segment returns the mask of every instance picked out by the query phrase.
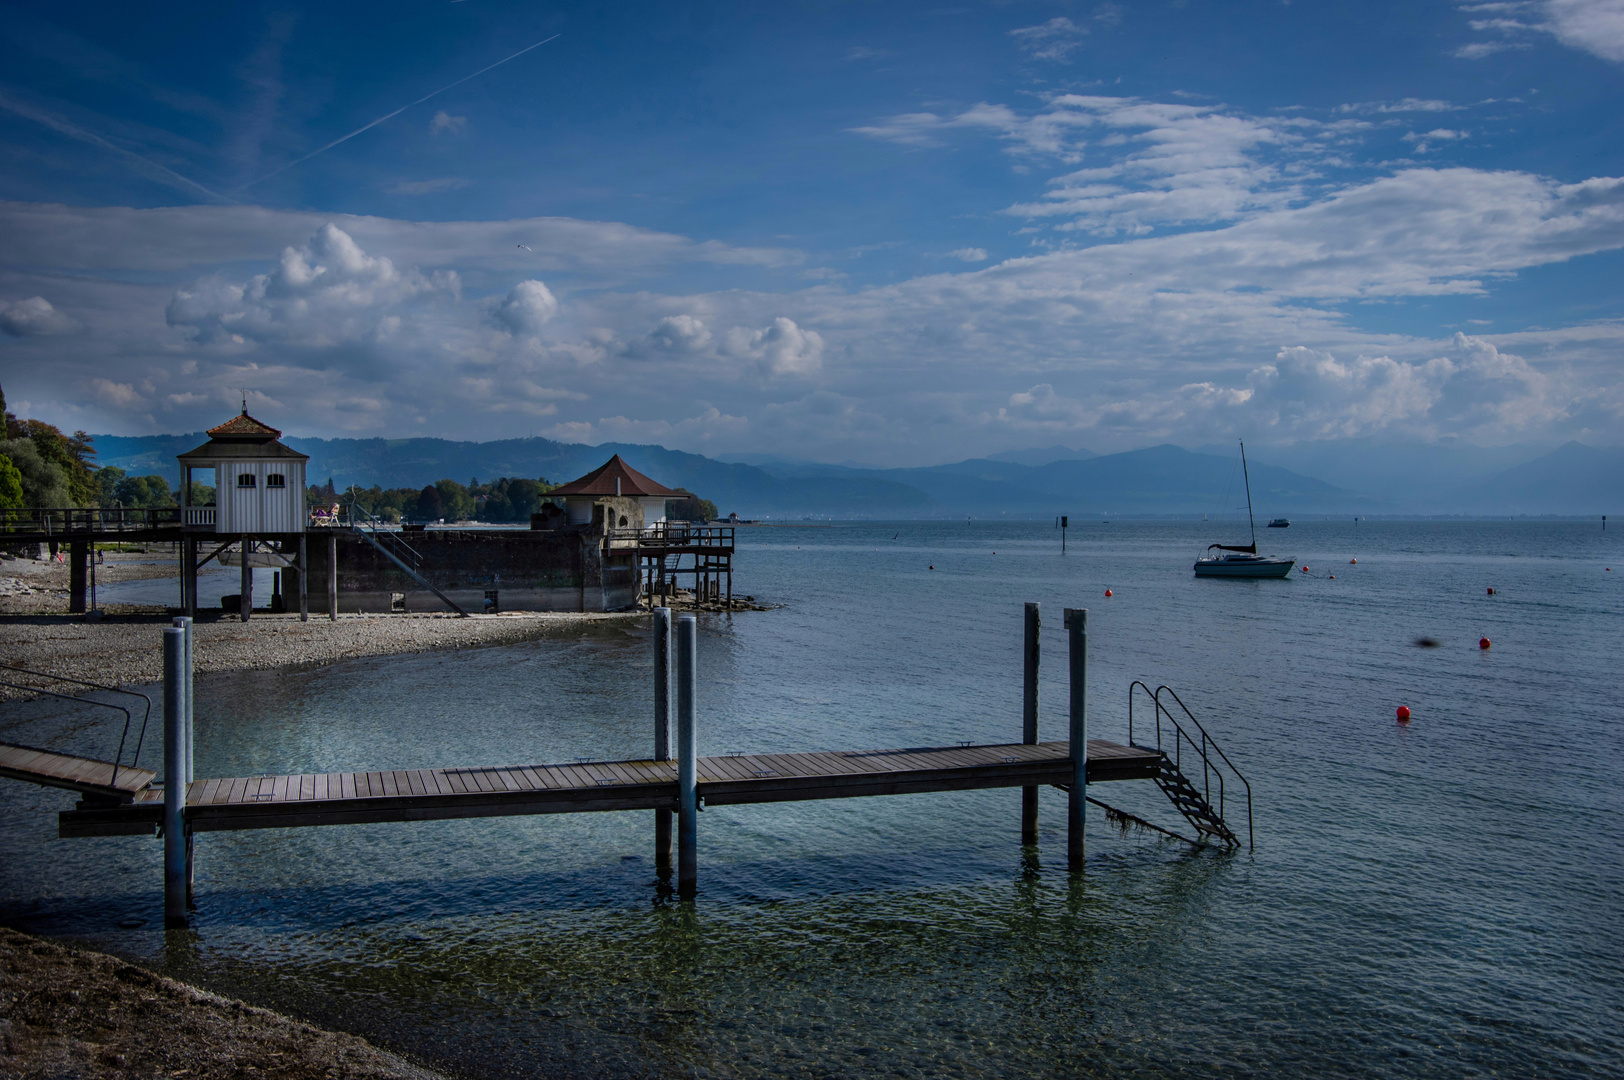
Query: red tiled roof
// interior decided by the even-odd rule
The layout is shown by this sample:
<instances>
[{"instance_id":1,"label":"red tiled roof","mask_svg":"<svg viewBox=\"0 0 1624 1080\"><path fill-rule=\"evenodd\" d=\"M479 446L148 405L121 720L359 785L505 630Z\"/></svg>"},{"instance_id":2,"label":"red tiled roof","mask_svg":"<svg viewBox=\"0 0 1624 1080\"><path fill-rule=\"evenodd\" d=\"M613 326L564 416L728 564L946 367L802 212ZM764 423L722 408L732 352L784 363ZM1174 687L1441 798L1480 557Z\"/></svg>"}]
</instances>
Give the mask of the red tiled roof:
<instances>
[{"instance_id":1,"label":"red tiled roof","mask_svg":"<svg viewBox=\"0 0 1624 1080\"><path fill-rule=\"evenodd\" d=\"M553 489L547 494L555 496L616 496L616 479L620 481L620 494L627 497L678 497L682 494L656 482L632 468L617 454L597 469L576 480Z\"/></svg>"},{"instance_id":2,"label":"red tiled roof","mask_svg":"<svg viewBox=\"0 0 1624 1080\"><path fill-rule=\"evenodd\" d=\"M279 438L281 432L253 418L245 411L223 424L207 430L207 434L213 438L240 438L273 439Z\"/></svg>"}]
</instances>

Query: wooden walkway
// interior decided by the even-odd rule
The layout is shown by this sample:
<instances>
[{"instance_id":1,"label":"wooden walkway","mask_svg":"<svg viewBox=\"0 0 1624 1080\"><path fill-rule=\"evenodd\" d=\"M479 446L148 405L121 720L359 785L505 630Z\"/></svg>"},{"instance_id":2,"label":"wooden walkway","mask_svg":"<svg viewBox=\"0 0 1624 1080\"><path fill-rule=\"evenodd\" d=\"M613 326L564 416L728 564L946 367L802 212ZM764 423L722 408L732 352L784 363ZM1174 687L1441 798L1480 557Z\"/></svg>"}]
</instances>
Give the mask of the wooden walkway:
<instances>
[{"instance_id":1,"label":"wooden walkway","mask_svg":"<svg viewBox=\"0 0 1624 1080\"><path fill-rule=\"evenodd\" d=\"M0 742L0 776L95 795L127 799L147 790L156 777L153 771L131 767L117 767L112 763Z\"/></svg>"},{"instance_id":2,"label":"wooden walkway","mask_svg":"<svg viewBox=\"0 0 1624 1080\"><path fill-rule=\"evenodd\" d=\"M626 760L502 767L481 767L284 775L196 780L188 786L185 817L193 832L554 813L678 808L677 762ZM732 755L697 759L697 790L701 804L728 805L1068 783L1071 777L1068 742L1058 742L789 754ZM150 786L151 774L131 793L121 768L118 792L103 787L76 809L60 814L59 829L62 837L153 834L162 822L163 788ZM1155 778L1160 762L1159 751L1090 739L1089 782Z\"/></svg>"}]
</instances>

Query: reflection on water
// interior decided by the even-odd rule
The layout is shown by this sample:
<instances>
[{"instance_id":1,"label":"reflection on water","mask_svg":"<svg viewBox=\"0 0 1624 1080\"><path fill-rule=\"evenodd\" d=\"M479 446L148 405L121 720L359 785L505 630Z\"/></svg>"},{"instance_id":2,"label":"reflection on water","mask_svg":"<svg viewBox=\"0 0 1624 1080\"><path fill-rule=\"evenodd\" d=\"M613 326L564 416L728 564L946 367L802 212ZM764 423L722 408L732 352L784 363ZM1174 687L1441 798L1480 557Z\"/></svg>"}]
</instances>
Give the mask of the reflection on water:
<instances>
[{"instance_id":1,"label":"reflection on water","mask_svg":"<svg viewBox=\"0 0 1624 1080\"><path fill-rule=\"evenodd\" d=\"M1621 802L1621 712L1611 690L1621 599L1616 541L1582 525L1294 524L1289 538L1311 573L1283 582L1195 581L1187 565L1209 536L1192 525L1125 524L1074 529L1067 557L1046 525L919 524L743 532L744 589L786 608L701 622L701 752L880 747L1010 739L1019 729L1021 600L1042 600L1047 621L1043 735L1065 732L1062 606L1091 608L1091 730L1122 739L1129 679L1174 684L1257 788L1258 854L1230 857L1092 826L1086 875L1064 872L1063 795L1046 791L1037 862L1022 862L1015 790L708 809L701 815L701 900L690 906L661 901L653 884L650 814L606 814L218 834L199 837L199 914L190 933L159 933L159 844L147 839L55 840L52 815L73 798L9 783L0 788L0 917L29 929L86 938L207 985L359 1033L473 1075L964 1076L1313 1075L1607 1074L1620 1058ZM524 762L647 753L651 702L646 626L628 622L499 649L357 661L310 672L216 675L199 680L200 775ZM54 703L0 708L0 738L92 750L106 730ZM1106 786L1106 800L1170 825L1177 820L1151 784ZM1406 730L1391 721L1401 702L1417 717Z\"/></svg>"}]
</instances>

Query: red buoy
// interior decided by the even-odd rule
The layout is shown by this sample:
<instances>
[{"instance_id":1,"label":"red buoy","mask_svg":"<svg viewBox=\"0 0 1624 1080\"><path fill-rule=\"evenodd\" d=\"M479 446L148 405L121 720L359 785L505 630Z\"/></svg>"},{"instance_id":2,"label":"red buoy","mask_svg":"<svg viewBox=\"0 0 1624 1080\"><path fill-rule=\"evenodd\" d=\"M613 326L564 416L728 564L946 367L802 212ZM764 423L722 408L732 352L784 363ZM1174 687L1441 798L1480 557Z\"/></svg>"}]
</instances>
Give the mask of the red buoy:
<instances>
[{"instance_id":1,"label":"red buoy","mask_svg":"<svg viewBox=\"0 0 1624 1080\"><path fill-rule=\"evenodd\" d=\"M1306 565L1301 565L1301 572L1308 573L1310 568Z\"/></svg>"},{"instance_id":2,"label":"red buoy","mask_svg":"<svg viewBox=\"0 0 1624 1080\"><path fill-rule=\"evenodd\" d=\"M1104 595L1109 598L1114 595L1112 589L1106 589Z\"/></svg>"},{"instance_id":3,"label":"red buoy","mask_svg":"<svg viewBox=\"0 0 1624 1080\"><path fill-rule=\"evenodd\" d=\"M1491 648L1491 641L1486 637L1481 637L1479 643L1480 650L1487 650Z\"/></svg>"},{"instance_id":4,"label":"red buoy","mask_svg":"<svg viewBox=\"0 0 1624 1080\"><path fill-rule=\"evenodd\" d=\"M1328 576L1330 580L1335 580L1335 576L1336 575L1332 574Z\"/></svg>"},{"instance_id":5,"label":"red buoy","mask_svg":"<svg viewBox=\"0 0 1624 1080\"><path fill-rule=\"evenodd\" d=\"M1357 564L1357 560L1356 558L1352 558L1351 560L1350 558L1350 565L1355 565Z\"/></svg>"},{"instance_id":6,"label":"red buoy","mask_svg":"<svg viewBox=\"0 0 1624 1080\"><path fill-rule=\"evenodd\" d=\"M1399 723L1408 723L1411 716L1411 710L1406 706L1399 706L1396 711L1396 718Z\"/></svg>"},{"instance_id":7,"label":"red buoy","mask_svg":"<svg viewBox=\"0 0 1624 1080\"><path fill-rule=\"evenodd\" d=\"M929 569L933 571L934 570L934 566L933 564L929 566Z\"/></svg>"},{"instance_id":8,"label":"red buoy","mask_svg":"<svg viewBox=\"0 0 1624 1080\"><path fill-rule=\"evenodd\" d=\"M1488 587L1486 594L1491 596L1494 595L1494 591L1493 587Z\"/></svg>"}]
</instances>

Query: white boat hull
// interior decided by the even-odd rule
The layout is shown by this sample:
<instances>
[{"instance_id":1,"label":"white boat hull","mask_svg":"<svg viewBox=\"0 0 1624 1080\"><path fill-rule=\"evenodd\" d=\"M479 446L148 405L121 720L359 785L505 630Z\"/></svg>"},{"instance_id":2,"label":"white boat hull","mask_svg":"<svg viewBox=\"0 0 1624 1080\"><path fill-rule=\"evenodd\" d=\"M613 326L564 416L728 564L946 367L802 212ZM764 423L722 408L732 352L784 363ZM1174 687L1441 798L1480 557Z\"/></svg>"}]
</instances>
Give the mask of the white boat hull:
<instances>
[{"instance_id":1,"label":"white boat hull","mask_svg":"<svg viewBox=\"0 0 1624 1080\"><path fill-rule=\"evenodd\" d=\"M1258 579L1278 579L1287 577L1295 564L1295 558L1268 557L1245 555L1226 555L1219 557L1198 559L1194 565L1195 575L1199 577L1212 577Z\"/></svg>"}]
</instances>

